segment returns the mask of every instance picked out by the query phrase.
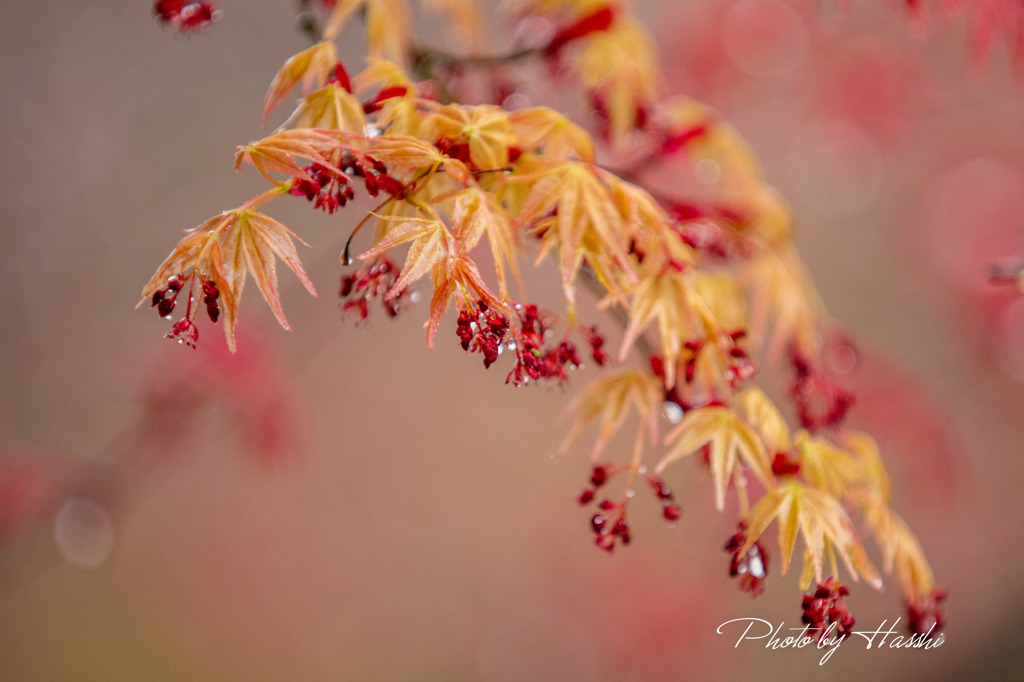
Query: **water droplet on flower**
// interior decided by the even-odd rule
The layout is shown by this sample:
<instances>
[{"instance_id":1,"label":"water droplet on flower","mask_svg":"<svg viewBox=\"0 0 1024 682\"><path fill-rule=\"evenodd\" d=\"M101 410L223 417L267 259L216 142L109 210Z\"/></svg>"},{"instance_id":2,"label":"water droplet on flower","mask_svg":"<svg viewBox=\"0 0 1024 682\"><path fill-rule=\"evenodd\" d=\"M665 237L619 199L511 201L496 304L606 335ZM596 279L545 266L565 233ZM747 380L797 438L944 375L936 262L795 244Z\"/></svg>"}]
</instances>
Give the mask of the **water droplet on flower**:
<instances>
[{"instance_id":1,"label":"water droplet on flower","mask_svg":"<svg viewBox=\"0 0 1024 682\"><path fill-rule=\"evenodd\" d=\"M625 495L627 498L631 498L635 496L635 491L632 487L625 492Z\"/></svg>"},{"instance_id":2,"label":"water droplet on flower","mask_svg":"<svg viewBox=\"0 0 1024 682\"><path fill-rule=\"evenodd\" d=\"M419 291L412 291L409 295L409 300L413 303L418 303L421 299L421 295Z\"/></svg>"},{"instance_id":3,"label":"water droplet on flower","mask_svg":"<svg viewBox=\"0 0 1024 682\"><path fill-rule=\"evenodd\" d=\"M681 406L674 402L668 401L663 403L662 413L671 424L678 424L683 418L684 412Z\"/></svg>"}]
</instances>

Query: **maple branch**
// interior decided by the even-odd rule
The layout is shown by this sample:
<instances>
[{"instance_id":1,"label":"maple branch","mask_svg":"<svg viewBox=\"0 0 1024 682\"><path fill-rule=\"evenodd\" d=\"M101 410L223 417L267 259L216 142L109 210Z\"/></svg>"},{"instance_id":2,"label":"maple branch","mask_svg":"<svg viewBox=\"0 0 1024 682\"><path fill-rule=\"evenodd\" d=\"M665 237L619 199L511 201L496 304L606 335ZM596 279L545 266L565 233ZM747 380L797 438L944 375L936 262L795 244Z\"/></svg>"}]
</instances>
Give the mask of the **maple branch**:
<instances>
[{"instance_id":1,"label":"maple branch","mask_svg":"<svg viewBox=\"0 0 1024 682\"><path fill-rule=\"evenodd\" d=\"M500 66L530 58L543 55L543 49L536 47L522 48L502 54L475 54L461 55L423 46L412 46L409 51L413 64L421 62L436 63L450 68L458 66L479 67Z\"/></svg>"}]
</instances>

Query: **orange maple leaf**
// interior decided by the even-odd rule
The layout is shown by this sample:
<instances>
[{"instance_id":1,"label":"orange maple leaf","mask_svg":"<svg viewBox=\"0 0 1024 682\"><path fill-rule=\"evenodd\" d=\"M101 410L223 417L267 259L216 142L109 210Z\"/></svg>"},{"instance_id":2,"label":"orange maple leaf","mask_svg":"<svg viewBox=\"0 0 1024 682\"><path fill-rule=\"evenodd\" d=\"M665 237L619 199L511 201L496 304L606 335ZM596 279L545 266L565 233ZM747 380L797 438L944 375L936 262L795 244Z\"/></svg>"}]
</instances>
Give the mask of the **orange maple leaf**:
<instances>
[{"instance_id":1,"label":"orange maple leaf","mask_svg":"<svg viewBox=\"0 0 1024 682\"><path fill-rule=\"evenodd\" d=\"M336 50L334 43L328 40L324 40L288 59L272 80L265 97L260 125L265 125L269 116L295 86L301 82L304 96L316 87L322 87L330 77L337 63Z\"/></svg>"}]
</instances>

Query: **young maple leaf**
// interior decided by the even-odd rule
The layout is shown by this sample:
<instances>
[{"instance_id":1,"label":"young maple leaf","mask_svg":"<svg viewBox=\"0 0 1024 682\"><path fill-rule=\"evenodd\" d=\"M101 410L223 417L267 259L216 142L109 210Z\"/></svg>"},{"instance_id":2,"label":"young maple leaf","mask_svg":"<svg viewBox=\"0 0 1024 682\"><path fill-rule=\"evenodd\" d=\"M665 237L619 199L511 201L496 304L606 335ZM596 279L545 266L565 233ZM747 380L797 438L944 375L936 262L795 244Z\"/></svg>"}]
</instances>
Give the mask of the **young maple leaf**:
<instances>
[{"instance_id":1,"label":"young maple leaf","mask_svg":"<svg viewBox=\"0 0 1024 682\"><path fill-rule=\"evenodd\" d=\"M293 237L308 246L285 226L267 215L252 211L242 211L231 228L220 239L228 280L236 301L240 299L246 276L251 275L281 326L287 330L291 330L282 310L277 287L276 259L280 259L297 277L311 295L316 296L316 289L304 270L295 248Z\"/></svg>"},{"instance_id":2,"label":"young maple leaf","mask_svg":"<svg viewBox=\"0 0 1024 682\"><path fill-rule=\"evenodd\" d=\"M771 468L771 462L757 433L728 407L711 405L688 411L681 422L665 437L665 442L673 444L655 469L658 474L674 462L701 449L705 445L710 444L709 462L718 511L724 510L725 496L729 481L733 480L740 460L748 467L767 489L776 485ZM736 486L744 485L742 477L735 477Z\"/></svg>"},{"instance_id":3,"label":"young maple leaf","mask_svg":"<svg viewBox=\"0 0 1024 682\"><path fill-rule=\"evenodd\" d=\"M805 268L792 246L781 251L765 250L746 264L741 276L749 292L752 317L750 328L751 336L768 350L768 358L776 358L787 348L812 357L817 356L818 332L827 322L828 314ZM767 328L769 319L771 323L770 335Z\"/></svg>"},{"instance_id":4,"label":"young maple leaf","mask_svg":"<svg viewBox=\"0 0 1024 682\"><path fill-rule=\"evenodd\" d=\"M509 120L509 114L496 106L484 105L470 106L453 104L441 107L427 117L423 125L423 134L430 139L443 139L452 144L468 144L470 159L477 169L485 171L499 170L509 166L509 147L515 142L515 136Z\"/></svg>"},{"instance_id":5,"label":"young maple leaf","mask_svg":"<svg viewBox=\"0 0 1024 682\"><path fill-rule=\"evenodd\" d=\"M402 269L395 283L385 296L386 300L392 300L411 284L430 272L434 286L428 322L427 345L432 348L436 330L454 294L460 291L468 295L472 292L474 300L483 299L491 308L509 314L507 306L493 294L484 282L474 263L465 256L479 238L480 233L462 235L466 241L461 241L447 229L440 217L434 214L427 218L399 216L377 216L383 221L391 224L386 230L382 239L370 249L358 257L362 260L371 259L400 244L411 243Z\"/></svg>"},{"instance_id":6,"label":"young maple leaf","mask_svg":"<svg viewBox=\"0 0 1024 682\"><path fill-rule=\"evenodd\" d=\"M337 63L336 49L334 43L329 40L324 40L288 59L272 80L265 97L260 125L264 125L272 112L295 86L301 82L303 96L312 90L324 86L334 73Z\"/></svg>"},{"instance_id":7,"label":"young maple leaf","mask_svg":"<svg viewBox=\"0 0 1024 682\"><path fill-rule=\"evenodd\" d=\"M481 189L478 185L474 185L458 194L455 200L452 216L453 227L460 242L466 244L476 244L483 233L487 235L493 258L498 281L499 296L505 301L509 298L506 270L506 263L519 288L522 289L515 256L515 240L510 226L511 220L504 208L494 195ZM464 247L464 251L469 251L471 247Z\"/></svg>"},{"instance_id":8,"label":"young maple leaf","mask_svg":"<svg viewBox=\"0 0 1024 682\"><path fill-rule=\"evenodd\" d=\"M508 120L515 134L515 145L522 153L539 152L550 158L561 159L568 159L571 152L575 152L582 161L593 164L595 160L595 143L586 131L563 114L547 107L530 107L514 111L508 114Z\"/></svg>"},{"instance_id":9,"label":"young maple leaf","mask_svg":"<svg viewBox=\"0 0 1024 682\"><path fill-rule=\"evenodd\" d=\"M279 322L286 329L290 329L282 311L277 290L275 256L285 262L312 295L316 296L315 288L303 269L292 242L293 232L268 216L247 209L240 209L217 216L190 230L160 266L144 288L139 305L151 298L154 293L166 286L169 277L178 274L187 275L194 271L215 283L219 292L219 303L225 336L230 350L235 351L235 328L238 306L247 273L251 273Z\"/></svg>"},{"instance_id":10,"label":"young maple leaf","mask_svg":"<svg viewBox=\"0 0 1024 682\"><path fill-rule=\"evenodd\" d=\"M621 427L631 404L640 418L640 428L647 427L652 442L657 441L659 412L663 401L663 389L659 380L651 374L634 370L628 370L615 376L593 382L566 408L566 418L572 425L560 448L562 455L568 450L587 426L595 421L599 422L598 436L591 455L592 460L597 459L604 448Z\"/></svg>"},{"instance_id":11,"label":"young maple leaf","mask_svg":"<svg viewBox=\"0 0 1024 682\"><path fill-rule=\"evenodd\" d=\"M781 576L787 572L798 533L805 542L804 567L801 578L801 588L806 589L813 576L820 583L823 577L823 564L826 557L831 560L835 572L835 553L839 554L855 581L862 575L868 583L877 589L881 587L881 577L868 558L851 521L840 503L825 491L807 486L794 479L769 490L751 511L746 534L746 543L739 549L740 556L755 543L774 519L779 521L779 542L782 562Z\"/></svg>"},{"instance_id":12,"label":"young maple leaf","mask_svg":"<svg viewBox=\"0 0 1024 682\"><path fill-rule=\"evenodd\" d=\"M637 125L639 110L645 108L654 100L656 92L655 76L657 72L653 46L650 36L637 22L627 17L619 17L608 30L592 33L580 41L582 46L574 58L571 67L586 90L602 95L608 116L610 139L616 144L622 143L630 129Z\"/></svg>"},{"instance_id":13,"label":"young maple leaf","mask_svg":"<svg viewBox=\"0 0 1024 682\"><path fill-rule=\"evenodd\" d=\"M884 504L866 517L883 552L883 567L887 573L894 573L907 599L914 605L921 605L935 593L935 582L933 573L915 536L900 516Z\"/></svg>"},{"instance_id":14,"label":"young maple leaf","mask_svg":"<svg viewBox=\"0 0 1024 682\"><path fill-rule=\"evenodd\" d=\"M837 442L856 458L862 472L861 476L864 486L860 489L854 491L859 501L869 508L879 505L888 503L891 498L891 485L889 476L882 461L877 444L870 436L864 433L844 428L837 436Z\"/></svg>"},{"instance_id":15,"label":"young maple leaf","mask_svg":"<svg viewBox=\"0 0 1024 682\"><path fill-rule=\"evenodd\" d=\"M706 305L696 291L694 276L689 271L680 273L667 269L662 273L646 273L632 294L629 307L629 319L623 338L619 360L624 360L638 337L656 319L661 345L661 353L664 360L666 387L670 388L676 384L676 365L689 340L714 336L714 325Z\"/></svg>"},{"instance_id":16,"label":"young maple leaf","mask_svg":"<svg viewBox=\"0 0 1024 682\"><path fill-rule=\"evenodd\" d=\"M428 142L410 136L396 135L383 135L363 139L362 152L387 165L413 169L443 169L448 176L463 186L470 184L470 173L465 164L444 154L436 147Z\"/></svg>"},{"instance_id":17,"label":"young maple leaf","mask_svg":"<svg viewBox=\"0 0 1024 682\"><path fill-rule=\"evenodd\" d=\"M795 437L795 447L803 478L809 485L826 491L836 498L840 498L844 492L853 490L862 482L863 470L858 461L849 452L822 438L813 436L801 429Z\"/></svg>"},{"instance_id":18,"label":"young maple leaf","mask_svg":"<svg viewBox=\"0 0 1024 682\"><path fill-rule=\"evenodd\" d=\"M728 176L737 175L755 179L762 178L761 168L753 151L736 130L722 120L719 114L705 104L685 96L672 96L659 103L658 112L665 135L665 151L669 153L679 150L695 162L705 158L713 160L727 181Z\"/></svg>"},{"instance_id":19,"label":"young maple leaf","mask_svg":"<svg viewBox=\"0 0 1024 682\"><path fill-rule=\"evenodd\" d=\"M408 53L408 24L406 4L403 0L337 0L322 34L324 40L333 40L356 10L363 9L369 55L376 57L385 57L396 62L403 62Z\"/></svg>"},{"instance_id":20,"label":"young maple leaf","mask_svg":"<svg viewBox=\"0 0 1024 682\"><path fill-rule=\"evenodd\" d=\"M296 128L319 128L348 131L361 135L365 133L366 122L362 104L346 89L335 83L331 83L304 96L294 116Z\"/></svg>"},{"instance_id":21,"label":"young maple leaf","mask_svg":"<svg viewBox=\"0 0 1024 682\"><path fill-rule=\"evenodd\" d=\"M744 422L753 426L766 446L768 455L772 456L778 453L787 453L791 446L791 437L788 425L778 408L759 387L749 386L738 393L729 401L737 413Z\"/></svg>"},{"instance_id":22,"label":"young maple leaf","mask_svg":"<svg viewBox=\"0 0 1024 682\"><path fill-rule=\"evenodd\" d=\"M588 262L603 285L612 292L618 291L616 280L620 277L634 282L636 278L627 256L631 228L624 220L607 182L610 175L588 164L577 162L565 162L537 175L513 177L510 181L535 180L513 227L515 231L526 226L543 231L537 261L541 261L553 248L558 250L564 294L571 307L575 304L574 280L584 260ZM556 215L547 217L552 210Z\"/></svg>"},{"instance_id":23,"label":"young maple leaf","mask_svg":"<svg viewBox=\"0 0 1024 682\"><path fill-rule=\"evenodd\" d=\"M452 27L459 44L478 52L483 50L487 45L491 44L487 23L482 16L480 4L475 0L424 0L424 4L430 6L432 10L442 15L443 25Z\"/></svg>"},{"instance_id":24,"label":"young maple leaf","mask_svg":"<svg viewBox=\"0 0 1024 682\"><path fill-rule=\"evenodd\" d=\"M236 148L235 161L235 171L239 170L243 162L251 163L270 183L279 184L269 173L277 172L289 175L313 183L313 178L296 162L295 158L303 158L321 165L339 174L341 170L334 167L327 158L327 153L340 147L341 143L333 137L317 130L305 129L282 130L256 142Z\"/></svg>"}]
</instances>

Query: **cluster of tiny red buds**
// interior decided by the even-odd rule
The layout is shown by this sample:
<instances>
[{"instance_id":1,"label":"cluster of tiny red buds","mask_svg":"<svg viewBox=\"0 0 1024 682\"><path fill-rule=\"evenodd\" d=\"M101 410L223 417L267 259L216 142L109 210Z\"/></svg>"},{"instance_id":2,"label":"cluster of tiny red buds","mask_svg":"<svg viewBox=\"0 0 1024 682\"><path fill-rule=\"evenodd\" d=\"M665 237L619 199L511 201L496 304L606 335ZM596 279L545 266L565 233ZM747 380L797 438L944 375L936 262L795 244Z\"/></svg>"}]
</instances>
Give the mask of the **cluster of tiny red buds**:
<instances>
[{"instance_id":1,"label":"cluster of tiny red buds","mask_svg":"<svg viewBox=\"0 0 1024 682\"><path fill-rule=\"evenodd\" d=\"M217 13L213 2L187 2L183 0L156 0L152 10L159 20L165 24L172 26L181 32L186 33L200 30L211 24Z\"/></svg>"},{"instance_id":2,"label":"cluster of tiny red buds","mask_svg":"<svg viewBox=\"0 0 1024 682\"><path fill-rule=\"evenodd\" d=\"M834 628L836 634L841 637L849 636L856 621L843 602L843 598L849 594L848 588L837 581L831 576L817 586L814 592L803 596L802 603L802 622L819 632L819 642L824 641L830 630Z\"/></svg>"},{"instance_id":3,"label":"cluster of tiny red buds","mask_svg":"<svg viewBox=\"0 0 1024 682\"><path fill-rule=\"evenodd\" d=\"M381 190L393 196L400 197L404 195L405 187L401 182L389 175L384 164L368 157L358 158L345 156L337 170L316 162L302 169L309 178L296 178L289 191L291 195L304 197L314 203L314 208L326 211L330 215L356 197L349 175L363 177L363 183L369 195L376 198Z\"/></svg>"},{"instance_id":4,"label":"cluster of tiny red buds","mask_svg":"<svg viewBox=\"0 0 1024 682\"><path fill-rule=\"evenodd\" d=\"M156 307L160 317L169 319L176 305L177 296L181 289L184 282L181 274L176 274L168 278L166 287L155 292L152 298L151 307Z\"/></svg>"},{"instance_id":5,"label":"cluster of tiny red buds","mask_svg":"<svg viewBox=\"0 0 1024 682\"><path fill-rule=\"evenodd\" d=\"M655 496L662 505L662 515L665 520L670 523L674 523L680 519L682 514L682 506L675 502L673 493L665 481L659 477L654 475L645 475L644 478L652 490Z\"/></svg>"},{"instance_id":6,"label":"cluster of tiny red buds","mask_svg":"<svg viewBox=\"0 0 1024 682\"><path fill-rule=\"evenodd\" d=\"M344 207L350 200L354 199L355 194L347 175L336 173L319 163L314 163L303 168L309 179L297 178L288 193L295 196L303 196L308 200L313 202L315 209L323 210L331 214L340 207Z\"/></svg>"},{"instance_id":7,"label":"cluster of tiny red buds","mask_svg":"<svg viewBox=\"0 0 1024 682\"><path fill-rule=\"evenodd\" d=\"M792 357L792 363L796 373L796 377L790 392L796 406L801 425L810 431L815 431L825 427L836 426L842 421L853 402L854 396L826 376L823 371L814 367L801 355L794 353Z\"/></svg>"},{"instance_id":8,"label":"cluster of tiny red buds","mask_svg":"<svg viewBox=\"0 0 1024 682\"><path fill-rule=\"evenodd\" d=\"M908 628L912 634L922 636L929 639L942 629L945 623L945 617L942 603L946 597L945 591L936 588L922 604L916 605L908 600L906 605L908 616Z\"/></svg>"},{"instance_id":9,"label":"cluster of tiny red buds","mask_svg":"<svg viewBox=\"0 0 1024 682\"><path fill-rule=\"evenodd\" d=\"M628 545L631 539L629 524L626 518L626 508L633 492L628 491L626 497L617 503L607 499L600 499L596 504L598 512L590 518L590 527L595 536L595 544L604 551L612 552L617 542ZM583 507L596 500L597 491L607 484L614 476L630 469L609 463L593 465L589 482L590 486L583 489L577 497L577 502ZM682 512L681 506L676 503L669 487L661 478L653 475L644 475L644 479L662 506L662 516L672 525L681 518Z\"/></svg>"},{"instance_id":10,"label":"cluster of tiny red buds","mask_svg":"<svg viewBox=\"0 0 1024 682\"><path fill-rule=\"evenodd\" d=\"M211 280L207 280L202 282L202 289L204 296L203 301L206 306L208 315L212 322L216 323L218 319L220 311L218 301L220 293L215 283Z\"/></svg>"},{"instance_id":11,"label":"cluster of tiny red buds","mask_svg":"<svg viewBox=\"0 0 1024 682\"><path fill-rule=\"evenodd\" d=\"M528 304L517 309L520 320L520 329L515 346L516 363L507 376L506 382L518 386L533 380L556 378L561 382L568 381L567 367L577 368L582 364L574 345L565 338L553 348L543 349L543 340L547 331L547 326L541 317L536 305Z\"/></svg>"},{"instance_id":12,"label":"cluster of tiny red buds","mask_svg":"<svg viewBox=\"0 0 1024 682\"><path fill-rule=\"evenodd\" d=\"M175 274L168 278L166 286L153 294L150 306L156 308L159 315L168 320L176 307L178 296L186 283L190 283L187 308L185 316L173 325L165 337L195 348L200 333L192 318L193 288L198 280L203 294L203 299L208 315L212 322L217 322L220 310L218 301L220 294L216 284L193 271L187 277L182 274Z\"/></svg>"},{"instance_id":13,"label":"cluster of tiny red buds","mask_svg":"<svg viewBox=\"0 0 1024 682\"><path fill-rule=\"evenodd\" d=\"M610 356L602 349L605 343L605 339L597 330L595 325L590 327L581 327L579 332L591 349L591 356L597 366L604 366L610 362Z\"/></svg>"},{"instance_id":14,"label":"cluster of tiny red buds","mask_svg":"<svg viewBox=\"0 0 1024 682\"><path fill-rule=\"evenodd\" d=\"M497 311L490 309L484 300L478 300L474 309L467 309L460 311L457 322L456 334L460 339L462 349L470 353L479 352L485 357L483 361L485 368L489 368L497 359L510 328L510 321L506 316Z\"/></svg>"},{"instance_id":15,"label":"cluster of tiny red buds","mask_svg":"<svg viewBox=\"0 0 1024 682\"><path fill-rule=\"evenodd\" d=\"M768 571L768 555L764 547L759 541L755 541L747 551L741 556L739 551L747 541L746 533L747 525L745 521L741 520L737 532L731 536L724 547L724 551L730 554L730 562L729 573L730 577L740 577L739 588L755 597L764 592L764 584Z\"/></svg>"},{"instance_id":16,"label":"cluster of tiny red buds","mask_svg":"<svg viewBox=\"0 0 1024 682\"><path fill-rule=\"evenodd\" d=\"M407 295L405 290L389 299L386 295L396 282L399 269L390 259L382 256L350 274L342 277L339 292L343 312L355 314L361 321L366 320L369 314L369 300L380 297L383 306L389 317L394 317L400 312L403 298Z\"/></svg>"}]
</instances>

